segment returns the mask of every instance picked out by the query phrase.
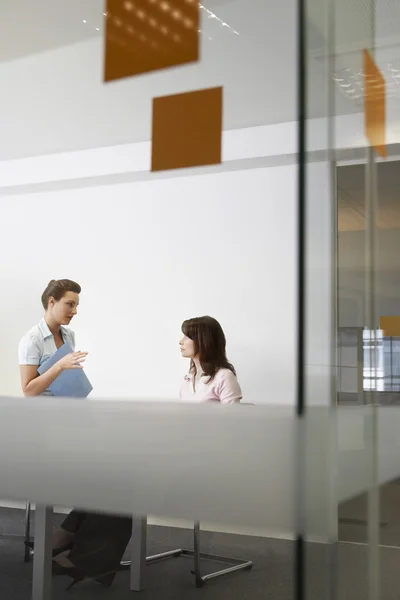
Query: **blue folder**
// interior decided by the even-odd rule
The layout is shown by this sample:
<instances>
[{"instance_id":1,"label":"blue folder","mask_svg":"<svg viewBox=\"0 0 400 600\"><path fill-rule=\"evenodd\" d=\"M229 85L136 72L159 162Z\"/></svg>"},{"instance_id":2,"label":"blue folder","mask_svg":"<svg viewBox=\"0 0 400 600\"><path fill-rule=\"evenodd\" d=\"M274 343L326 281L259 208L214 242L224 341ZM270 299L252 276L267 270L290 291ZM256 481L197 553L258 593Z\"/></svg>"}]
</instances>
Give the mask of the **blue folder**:
<instances>
[{"instance_id":1,"label":"blue folder","mask_svg":"<svg viewBox=\"0 0 400 600\"><path fill-rule=\"evenodd\" d=\"M50 390L54 396L74 398L85 398L89 395L93 388L83 369L72 369L62 371L61 373L49 387ZM68 343L64 343L57 351L38 368L39 376L44 373L62 358L73 351L71 347Z\"/></svg>"}]
</instances>

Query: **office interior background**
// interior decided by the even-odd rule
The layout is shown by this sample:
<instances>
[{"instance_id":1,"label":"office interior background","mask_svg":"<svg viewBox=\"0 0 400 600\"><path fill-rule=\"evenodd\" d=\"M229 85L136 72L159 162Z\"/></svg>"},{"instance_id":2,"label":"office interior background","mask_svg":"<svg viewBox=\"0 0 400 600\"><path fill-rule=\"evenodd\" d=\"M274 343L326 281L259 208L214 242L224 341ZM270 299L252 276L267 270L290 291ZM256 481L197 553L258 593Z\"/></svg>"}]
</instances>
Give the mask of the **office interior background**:
<instances>
[{"instance_id":1,"label":"office interior background","mask_svg":"<svg viewBox=\"0 0 400 600\"><path fill-rule=\"evenodd\" d=\"M188 368L178 350L182 320L207 313L221 321L228 340L228 355L237 370L246 402L274 418L296 421L299 395L298 334L303 330L306 424L304 460L300 462L287 429L272 454L253 448L254 465L273 462L274 477L286 480L300 470L300 487L290 484L281 500L285 517L275 510L276 492L265 506L265 524L251 519L202 521L204 550L253 560L252 571L228 575L196 591L187 561L171 560L152 566L144 598L184 598L200 593L206 598L322 598L394 600L400 597L397 569L400 558L398 436L400 386L399 269L400 8L395 0L307 0L303 6L295 0L204 0L200 6L201 57L199 62L104 83L106 3L98 0L2 0L0 8L0 78L1 82L0 143L1 280L0 309L1 397L21 398L17 353L18 340L42 315L40 296L49 279L68 277L82 284L81 304L73 325L79 347L89 352L86 371L95 388L90 401L163 401L167 407L177 400L180 382ZM222 163L215 165L151 173L152 98L218 86L223 86ZM23 529L25 497L16 497L3 488L0 515L0 586L15 600L31 598L32 565L23 563L23 541L7 536ZM369 50L386 82L385 159L372 146L365 131L365 50ZM191 520L173 512L149 514L149 544L154 552L192 544ZM302 533L305 541L301 595L298 570L298 525L293 515L305 505ZM121 571L112 588L101 593L112 598L130 598L128 574ZM299 215L304 216L304 280L299 279ZM73 592L75 598L98 598L98 589L87 584ZM298 314L300 286L305 288L305 314ZM51 597L64 598L64 587L55 581ZM392 316L393 330L382 330L381 319ZM305 51L303 64L298 58L301 42Z\"/></svg>"}]
</instances>

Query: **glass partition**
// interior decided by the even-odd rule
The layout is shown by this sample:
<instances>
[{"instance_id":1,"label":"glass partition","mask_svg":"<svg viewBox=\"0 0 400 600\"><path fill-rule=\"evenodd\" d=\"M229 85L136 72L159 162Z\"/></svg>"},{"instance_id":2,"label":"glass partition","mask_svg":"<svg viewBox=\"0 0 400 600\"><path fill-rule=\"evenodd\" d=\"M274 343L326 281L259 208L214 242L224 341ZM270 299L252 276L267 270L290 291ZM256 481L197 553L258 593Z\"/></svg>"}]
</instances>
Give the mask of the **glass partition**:
<instances>
[{"instance_id":1,"label":"glass partition","mask_svg":"<svg viewBox=\"0 0 400 600\"><path fill-rule=\"evenodd\" d=\"M308 0L305 4L305 64L299 72L304 78L304 93L300 100L300 115L304 117L304 137L300 137L300 182L299 211L303 211L305 258L304 276L305 286L304 333L307 352L304 418L308 441L308 468L306 481L318 480L325 491L312 487L303 493L311 514L305 511L305 561L308 570L303 585L304 597L312 597L316 586L329 598L380 598L379 503L379 475L378 394L384 383L382 336L379 326L378 291L378 206L376 165L383 126L379 129L382 94L380 75L374 62L376 46L376 2L340 1L315 2ZM346 167L336 169L337 164L352 159L358 162L359 183L356 202L354 181L344 190L343 179L352 175ZM343 528L357 527L365 532L365 547L341 543ZM347 512L345 499L365 493L362 513L355 517ZM322 497L325 516L320 519L320 546L314 544L317 531L316 504ZM331 418L322 419L323 409Z\"/></svg>"},{"instance_id":2,"label":"glass partition","mask_svg":"<svg viewBox=\"0 0 400 600\"><path fill-rule=\"evenodd\" d=\"M59 525L72 508L140 514L123 559L128 561L132 548L143 549L143 513L147 514L148 556L181 549L192 551L200 538L202 575L252 562L253 570L232 572L196 590L193 555L147 564L145 594L153 598L185 599L193 595L236 598L294 597L293 563L295 538L293 456L296 378L296 193L297 159L296 136L296 1L272 3L261 0L83 0L5 0L0 3L0 77L2 84L0 164L1 265L0 280L0 393L7 418L0 419L2 451L9 453L0 470L4 506L0 508L0 533L20 534L22 538L0 538L4 568L0 573L4 597L28 598L34 572L34 600L64 598L68 578L39 579L49 567L49 522ZM44 316L41 295L50 280L66 277L81 285L78 312L68 326L75 332L76 348L89 352L84 369L94 388L88 399L66 405L60 399L22 398L17 344ZM246 407L212 407L210 415L179 404L180 389L191 366L179 350L183 320L208 314L220 322L227 340L227 357L236 370ZM119 571L108 591L89 581L70 590L74 596L131 598L129 570ZM35 540L35 563L24 564L25 499L32 501L31 541ZM194 537L194 521L200 520L200 536ZM53 518L42 506L55 506ZM218 563L211 555L232 559ZM189 421L180 421L187 407ZM133 562L138 576L142 563Z\"/></svg>"}]
</instances>

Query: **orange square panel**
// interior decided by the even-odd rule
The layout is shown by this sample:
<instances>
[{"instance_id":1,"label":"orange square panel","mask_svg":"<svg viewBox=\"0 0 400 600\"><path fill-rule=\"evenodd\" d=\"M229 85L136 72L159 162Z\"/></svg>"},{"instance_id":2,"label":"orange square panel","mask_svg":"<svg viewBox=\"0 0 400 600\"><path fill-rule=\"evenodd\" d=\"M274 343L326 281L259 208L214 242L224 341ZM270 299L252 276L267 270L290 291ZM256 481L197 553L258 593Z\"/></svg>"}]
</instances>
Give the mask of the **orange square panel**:
<instances>
[{"instance_id":1,"label":"orange square panel","mask_svg":"<svg viewBox=\"0 0 400 600\"><path fill-rule=\"evenodd\" d=\"M383 157L387 158L386 133L386 85L384 77L374 60L373 56L368 50L364 50L365 96L365 130L371 146Z\"/></svg>"},{"instance_id":2,"label":"orange square panel","mask_svg":"<svg viewBox=\"0 0 400 600\"><path fill-rule=\"evenodd\" d=\"M400 337L400 316L381 316L380 321L380 329L384 331L384 335L387 337Z\"/></svg>"},{"instance_id":3,"label":"orange square panel","mask_svg":"<svg viewBox=\"0 0 400 600\"><path fill-rule=\"evenodd\" d=\"M105 71L104 77L106 82L151 72L196 61L199 59L199 43L200 9L198 0L106 0Z\"/></svg>"},{"instance_id":4,"label":"orange square panel","mask_svg":"<svg viewBox=\"0 0 400 600\"><path fill-rule=\"evenodd\" d=\"M157 171L209 165L221 163L222 145L223 87L218 87L157 98L153 99L152 146L152 171Z\"/></svg>"}]
</instances>

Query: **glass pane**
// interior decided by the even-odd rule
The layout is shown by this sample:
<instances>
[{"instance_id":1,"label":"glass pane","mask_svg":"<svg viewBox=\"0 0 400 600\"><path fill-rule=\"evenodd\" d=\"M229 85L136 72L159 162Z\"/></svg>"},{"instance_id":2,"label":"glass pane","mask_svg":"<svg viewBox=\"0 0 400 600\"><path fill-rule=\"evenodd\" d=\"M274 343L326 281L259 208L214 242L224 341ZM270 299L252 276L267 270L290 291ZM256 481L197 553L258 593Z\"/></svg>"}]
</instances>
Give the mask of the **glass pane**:
<instances>
[{"instance_id":1,"label":"glass pane","mask_svg":"<svg viewBox=\"0 0 400 600\"><path fill-rule=\"evenodd\" d=\"M365 49L374 54L375 38L375 2L335 0L322 2L307 0L307 47L305 120L306 132L304 165L305 181L300 177L300 185L304 183L305 234L307 257L305 272L306 290L306 382L307 482L303 497L309 510L305 526L306 545L310 548L306 562L305 597L312 598L316 585L325 597L378 599L380 595L379 560L378 427L376 412L377 395L384 385L383 339L377 311L376 154L365 143L364 97L366 86ZM364 531L366 547L341 543L344 529L357 528ZM363 511L356 515L347 512L352 498L365 492ZM351 159L358 161L356 176L346 165L336 170L336 163ZM314 478L323 484L324 492L308 485ZM314 406L322 406L318 417ZM319 553L316 539L322 542ZM353 193L356 189L357 203Z\"/></svg>"},{"instance_id":2,"label":"glass pane","mask_svg":"<svg viewBox=\"0 0 400 600\"><path fill-rule=\"evenodd\" d=\"M64 421L61 407L56 416L30 397L25 418L40 407L27 424L19 423L10 460L1 464L2 494L19 505L3 528L23 535L25 499L62 505L65 512L76 506L95 510L148 512L149 555L181 547L194 550L194 519L201 520L201 550L206 553L253 561L254 571L233 573L208 583L203 595L236 599L293 598L294 489L293 479L296 334L296 150L296 1L270 3L263 0L180 0L134 0L106 2L88 0L0 0L0 75L2 94L0 119L1 311L1 362L0 395L13 399L2 408L22 409L17 343L43 317L41 294L50 279L68 277L82 284L78 314L71 323L78 348L89 352L85 370L94 388L88 402L72 405ZM234 364L246 403L234 429L217 405L209 422L201 412L182 427L178 395L190 364L179 351L182 321L206 314L219 319L226 335L228 359ZM154 104L223 86L222 132L213 130L212 141L220 144L222 163L152 172ZM200 61L104 83L106 41L154 65L155 51L176 56L181 41L200 37ZM202 136L212 123L221 123L221 104L210 114L209 105L199 103L196 111L178 110L162 123L164 158L169 159L178 140L206 152L211 144ZM149 565L145 593L155 598L185 599L196 594L192 557ZM22 565L24 547L21 538L2 542L2 554L13 568L2 571L2 589L23 590L30 596L31 566ZM128 572L117 574L109 597L131 598ZM145 423L136 411L118 421L119 402L125 410L139 399L145 404ZM103 592L89 582L72 593L97 598ZM2 451L13 430L9 420L0 420ZM53 579L54 598L64 597L65 580ZM204 574L221 568L221 563L201 562ZM201 23L198 30L188 12L199 7ZM246 518L233 518L235 499ZM261 518L255 520L254 501L259 503ZM184 125L197 125L194 136ZM49 461L58 458L51 475ZM117 480L126 468L126 479ZM56 524L65 517L57 513Z\"/></svg>"}]
</instances>

